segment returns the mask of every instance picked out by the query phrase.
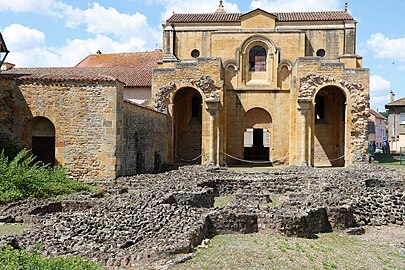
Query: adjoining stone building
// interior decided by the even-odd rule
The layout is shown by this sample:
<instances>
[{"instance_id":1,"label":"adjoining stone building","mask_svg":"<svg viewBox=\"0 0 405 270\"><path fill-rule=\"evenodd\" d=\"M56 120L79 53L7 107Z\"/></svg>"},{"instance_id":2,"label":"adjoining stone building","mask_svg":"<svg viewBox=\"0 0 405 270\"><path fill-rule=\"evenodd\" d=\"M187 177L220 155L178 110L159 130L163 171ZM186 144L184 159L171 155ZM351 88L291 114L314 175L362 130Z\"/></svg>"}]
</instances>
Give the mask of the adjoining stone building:
<instances>
[{"instance_id":1,"label":"adjoining stone building","mask_svg":"<svg viewBox=\"0 0 405 270\"><path fill-rule=\"evenodd\" d=\"M226 13L221 3L216 13L206 14L173 14L163 26L163 54L158 68L153 70L152 96L156 97L155 107L169 115L169 130L168 161L173 162L200 159L202 164L231 164L240 160L268 160L293 165L328 166L341 166L364 160L367 147L367 119L369 115L369 69L362 68L362 58L356 54L356 22L347 10L331 12L305 12L275 13L257 9L244 14Z\"/></svg>"},{"instance_id":2,"label":"adjoining stone building","mask_svg":"<svg viewBox=\"0 0 405 270\"><path fill-rule=\"evenodd\" d=\"M8 134L23 146L31 150L44 163L59 164L66 168L69 175L81 179L90 180L111 179L121 175L128 175L145 172L159 171L162 164L166 163L167 144L166 133L167 119L166 115L146 107L124 99L124 83L119 80L120 76L115 68L26 68L12 69L0 75L0 131Z\"/></svg>"}]
</instances>

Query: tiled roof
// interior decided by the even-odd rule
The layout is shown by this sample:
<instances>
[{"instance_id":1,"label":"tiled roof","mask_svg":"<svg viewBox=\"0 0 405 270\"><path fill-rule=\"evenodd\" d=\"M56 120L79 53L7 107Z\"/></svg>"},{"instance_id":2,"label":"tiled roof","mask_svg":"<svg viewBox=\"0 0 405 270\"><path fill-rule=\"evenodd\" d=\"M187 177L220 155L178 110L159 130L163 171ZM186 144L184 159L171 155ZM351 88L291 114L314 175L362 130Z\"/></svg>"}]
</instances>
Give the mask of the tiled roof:
<instances>
[{"instance_id":1,"label":"tiled roof","mask_svg":"<svg viewBox=\"0 0 405 270\"><path fill-rule=\"evenodd\" d=\"M94 72L90 68L81 69L75 68L69 67L71 68L19 68L7 70L2 72L0 76L12 78L18 80L40 80L57 82L68 81L117 81L118 78L106 74Z\"/></svg>"},{"instance_id":2,"label":"tiled roof","mask_svg":"<svg viewBox=\"0 0 405 270\"><path fill-rule=\"evenodd\" d=\"M370 113L374 115L376 118L385 119L387 118L385 117L378 112L372 109L370 109Z\"/></svg>"},{"instance_id":3,"label":"tiled roof","mask_svg":"<svg viewBox=\"0 0 405 270\"><path fill-rule=\"evenodd\" d=\"M405 98L400 98L402 99L399 99L390 103L386 104L385 107L396 106L405 106Z\"/></svg>"},{"instance_id":4,"label":"tiled roof","mask_svg":"<svg viewBox=\"0 0 405 270\"><path fill-rule=\"evenodd\" d=\"M309 21L333 21L354 20L352 16L348 12L342 11L327 11L323 12L279 12L269 13L276 16L276 20L280 22ZM240 22L241 20L242 13L206 13L184 14L178 14L174 13L166 22L181 23L204 22ZM250 13L254 11L248 12Z\"/></svg>"},{"instance_id":5,"label":"tiled roof","mask_svg":"<svg viewBox=\"0 0 405 270\"><path fill-rule=\"evenodd\" d=\"M7 71L4 71L0 74L15 74L17 79L40 79L50 81L65 81L69 80L78 81L94 81L98 80L103 81L119 80L120 82L124 83L126 87L150 87L152 83L152 69L158 65L146 61L144 66L138 61L138 66L122 66L100 67L83 67L75 66L77 67L54 68L21 68L11 69ZM119 61L120 61L119 57L113 57ZM141 59L146 60L142 56L137 59ZM123 64L125 61L121 61Z\"/></svg>"},{"instance_id":6,"label":"tiled roof","mask_svg":"<svg viewBox=\"0 0 405 270\"><path fill-rule=\"evenodd\" d=\"M241 13L205 13L185 14L175 13L166 21L169 22L179 23L184 22L239 22L240 20Z\"/></svg>"},{"instance_id":7,"label":"tiled roof","mask_svg":"<svg viewBox=\"0 0 405 270\"><path fill-rule=\"evenodd\" d=\"M96 71L118 78L122 82L128 87L150 87L152 83L152 69L158 67L157 61L161 58L163 54L161 50L154 50L156 51L127 53L105 54L92 54L88 56L75 66L78 68L86 67L91 68L100 68L100 70L96 69Z\"/></svg>"},{"instance_id":8,"label":"tiled roof","mask_svg":"<svg viewBox=\"0 0 405 270\"><path fill-rule=\"evenodd\" d=\"M142 67L157 67L157 61L161 58L163 54L161 50L154 50L156 51L137 52L125 53L103 54L92 54L88 56L75 66L77 67L129 67L133 68Z\"/></svg>"}]
</instances>

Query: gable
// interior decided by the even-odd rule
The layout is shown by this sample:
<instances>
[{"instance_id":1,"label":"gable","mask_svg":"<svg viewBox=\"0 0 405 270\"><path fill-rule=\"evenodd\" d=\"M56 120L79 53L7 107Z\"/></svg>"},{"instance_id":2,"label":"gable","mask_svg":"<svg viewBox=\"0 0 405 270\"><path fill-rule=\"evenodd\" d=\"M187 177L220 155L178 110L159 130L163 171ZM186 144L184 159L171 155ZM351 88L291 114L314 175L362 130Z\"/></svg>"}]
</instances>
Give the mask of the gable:
<instances>
[{"instance_id":1,"label":"gable","mask_svg":"<svg viewBox=\"0 0 405 270\"><path fill-rule=\"evenodd\" d=\"M241 28L244 29L253 29L253 28L257 29L259 28L274 29L275 27L276 16L270 13L264 11L260 9L257 9L250 12L244 14L240 16L241 24Z\"/></svg>"}]
</instances>

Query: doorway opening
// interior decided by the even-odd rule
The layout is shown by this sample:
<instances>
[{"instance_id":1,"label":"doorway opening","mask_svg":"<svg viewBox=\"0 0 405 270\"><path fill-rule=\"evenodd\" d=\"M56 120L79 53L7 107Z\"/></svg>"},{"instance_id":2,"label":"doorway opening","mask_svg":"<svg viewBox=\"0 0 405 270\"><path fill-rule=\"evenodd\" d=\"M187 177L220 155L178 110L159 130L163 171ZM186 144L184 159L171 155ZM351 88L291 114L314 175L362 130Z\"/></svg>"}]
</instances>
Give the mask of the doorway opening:
<instances>
[{"instance_id":1,"label":"doorway opening","mask_svg":"<svg viewBox=\"0 0 405 270\"><path fill-rule=\"evenodd\" d=\"M327 86L320 90L315 97L315 109L314 113L315 125L315 137L314 160L314 166L325 166L340 167L345 166L345 157L346 107L346 98L344 92L339 88L335 86Z\"/></svg>"},{"instance_id":2,"label":"doorway opening","mask_svg":"<svg viewBox=\"0 0 405 270\"><path fill-rule=\"evenodd\" d=\"M48 119L44 117L35 117L32 121L32 154L37 158L35 159L42 162L45 164L49 164L54 167L55 163L55 128L52 122Z\"/></svg>"},{"instance_id":3,"label":"doorway opening","mask_svg":"<svg viewBox=\"0 0 405 270\"><path fill-rule=\"evenodd\" d=\"M202 143L202 96L196 89L188 87L182 89L177 92L174 98L174 103L175 107L174 114L174 145L175 161L181 163L201 163Z\"/></svg>"},{"instance_id":4,"label":"doorway opening","mask_svg":"<svg viewBox=\"0 0 405 270\"><path fill-rule=\"evenodd\" d=\"M270 155L269 147L270 141L270 133L267 129L255 128L248 128L244 134L244 160L261 161L269 161Z\"/></svg>"}]
</instances>

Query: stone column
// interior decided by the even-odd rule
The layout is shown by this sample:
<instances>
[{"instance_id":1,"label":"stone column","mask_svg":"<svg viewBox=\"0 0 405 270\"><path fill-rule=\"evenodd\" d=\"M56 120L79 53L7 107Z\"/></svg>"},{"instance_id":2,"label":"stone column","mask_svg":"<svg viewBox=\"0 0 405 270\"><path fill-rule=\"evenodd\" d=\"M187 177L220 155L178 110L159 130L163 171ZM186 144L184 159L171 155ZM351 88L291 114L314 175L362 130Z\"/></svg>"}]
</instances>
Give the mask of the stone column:
<instances>
[{"instance_id":1,"label":"stone column","mask_svg":"<svg viewBox=\"0 0 405 270\"><path fill-rule=\"evenodd\" d=\"M302 166L313 166L314 163L313 158L314 154L313 150L314 140L314 135L312 121L312 98L299 98L298 101L297 129L297 165Z\"/></svg>"},{"instance_id":2,"label":"stone column","mask_svg":"<svg viewBox=\"0 0 405 270\"><path fill-rule=\"evenodd\" d=\"M175 105L173 104L169 104L167 109L169 121L168 122L168 129L169 133L168 140L169 138L168 153L168 160L173 164L175 161L175 151L176 153L175 144L175 137L174 139L175 133L175 117L174 113L175 109Z\"/></svg>"},{"instance_id":3,"label":"stone column","mask_svg":"<svg viewBox=\"0 0 405 270\"><path fill-rule=\"evenodd\" d=\"M206 101L206 105L207 113L208 111L210 117L209 124L209 134L210 138L209 143L206 147L206 151L204 152L208 154L208 158L206 164L207 165L217 165L219 164L218 155L218 133L217 135L219 119L219 113L220 103L218 98L207 98Z\"/></svg>"}]
</instances>

